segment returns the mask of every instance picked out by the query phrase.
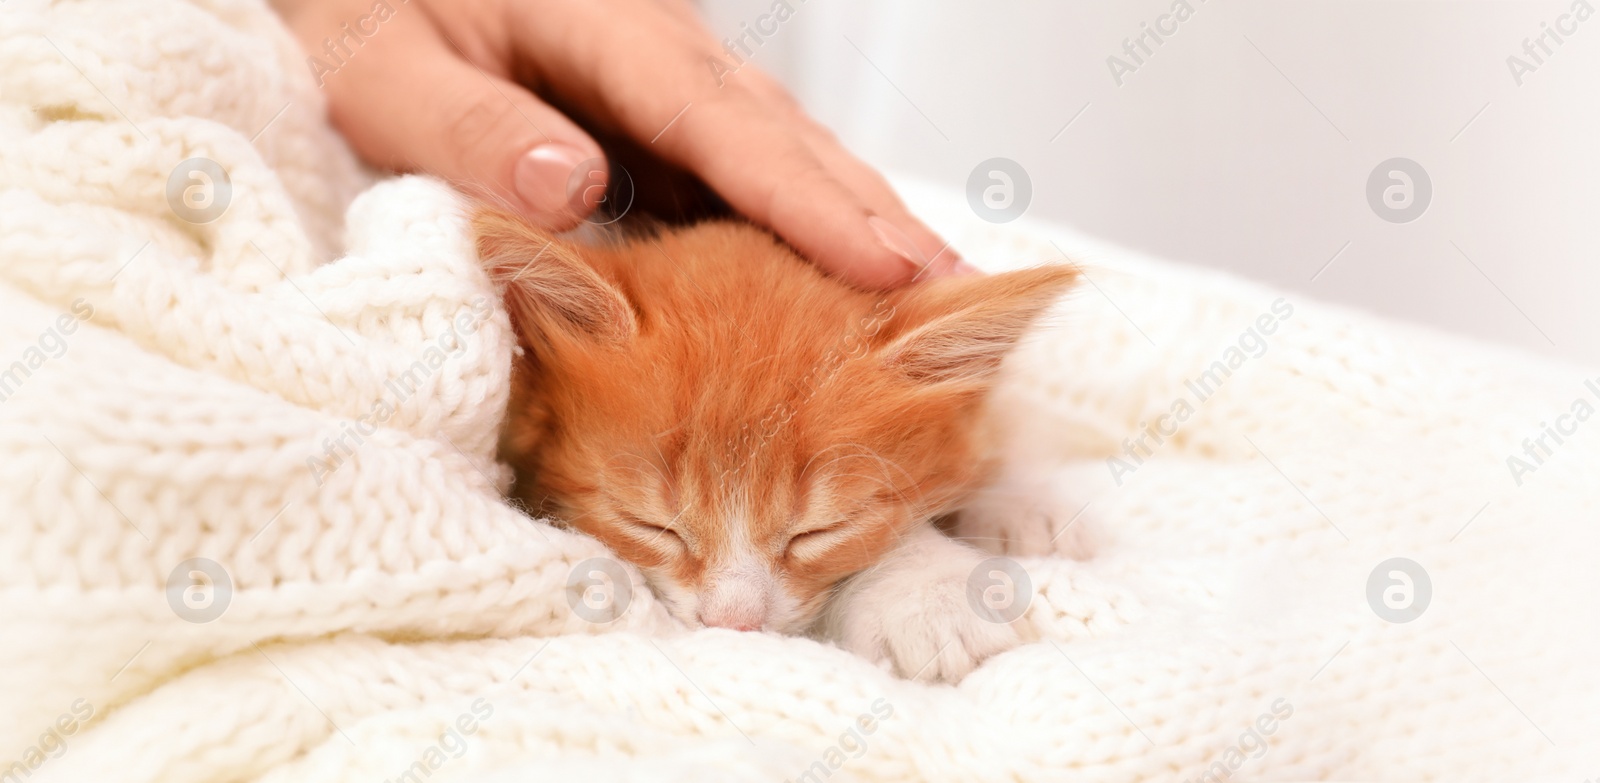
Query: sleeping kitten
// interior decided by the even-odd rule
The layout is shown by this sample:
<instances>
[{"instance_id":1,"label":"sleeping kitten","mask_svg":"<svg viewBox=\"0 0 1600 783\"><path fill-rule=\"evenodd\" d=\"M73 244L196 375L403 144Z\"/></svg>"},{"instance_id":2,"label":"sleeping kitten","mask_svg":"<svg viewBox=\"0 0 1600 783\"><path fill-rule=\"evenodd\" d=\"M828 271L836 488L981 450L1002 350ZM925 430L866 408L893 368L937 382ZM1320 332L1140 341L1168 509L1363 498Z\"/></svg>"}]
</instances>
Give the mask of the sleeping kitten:
<instances>
[{"instance_id":1,"label":"sleeping kitten","mask_svg":"<svg viewBox=\"0 0 1600 783\"><path fill-rule=\"evenodd\" d=\"M956 510L986 477L973 431L977 413L1003 356L1074 278L1068 267L1052 266L999 275L935 279L888 293L865 293L825 276L763 230L741 223L715 221L603 248L556 243L511 214L484 209L474 217L481 259L504 295L523 348L515 368L509 422L501 451L518 475L515 493L532 507L598 539L641 570L670 612L688 625L818 635L918 679L958 680L985 658L1021 642L1018 626L983 619L968 605L967 578L985 555L936 531L930 520Z\"/></svg>"}]
</instances>

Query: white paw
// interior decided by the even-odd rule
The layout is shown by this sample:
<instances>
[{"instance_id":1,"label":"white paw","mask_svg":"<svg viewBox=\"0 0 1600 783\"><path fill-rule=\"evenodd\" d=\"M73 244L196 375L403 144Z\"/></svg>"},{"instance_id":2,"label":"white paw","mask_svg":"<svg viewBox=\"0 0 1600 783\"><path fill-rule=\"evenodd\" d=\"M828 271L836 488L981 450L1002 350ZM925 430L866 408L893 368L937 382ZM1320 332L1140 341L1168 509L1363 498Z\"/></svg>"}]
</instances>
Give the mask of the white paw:
<instances>
[{"instance_id":1,"label":"white paw","mask_svg":"<svg viewBox=\"0 0 1600 783\"><path fill-rule=\"evenodd\" d=\"M935 533L944 543L930 546L882 569L862 576L866 579L844 591L834 615L832 634L841 646L871 660L888 663L899 676L920 681L957 682L990 657L1024 643L1026 621L1019 619L1032 595L1005 592L1017 586L1003 575L979 574L979 595L969 599L969 587L979 564L990 562L974 551ZM1000 591L1002 612L981 612L985 585L992 585ZM997 593L988 593L991 603Z\"/></svg>"},{"instance_id":2,"label":"white paw","mask_svg":"<svg viewBox=\"0 0 1600 783\"><path fill-rule=\"evenodd\" d=\"M1093 556L1095 545L1090 533L1093 526L1085 522L1094 514L1089 503L1073 496L1060 472L1006 473L989 486L977 492L955 518L952 532L958 538L991 553L1013 556L1062 556L1077 560L1088 560Z\"/></svg>"},{"instance_id":3,"label":"white paw","mask_svg":"<svg viewBox=\"0 0 1600 783\"><path fill-rule=\"evenodd\" d=\"M957 682L991 656L1018 646L1023 640L1012 623L998 622L983 617L969 605L966 573L938 578L908 590L901 602L890 608L880 619L881 647L899 676L922 681Z\"/></svg>"}]
</instances>

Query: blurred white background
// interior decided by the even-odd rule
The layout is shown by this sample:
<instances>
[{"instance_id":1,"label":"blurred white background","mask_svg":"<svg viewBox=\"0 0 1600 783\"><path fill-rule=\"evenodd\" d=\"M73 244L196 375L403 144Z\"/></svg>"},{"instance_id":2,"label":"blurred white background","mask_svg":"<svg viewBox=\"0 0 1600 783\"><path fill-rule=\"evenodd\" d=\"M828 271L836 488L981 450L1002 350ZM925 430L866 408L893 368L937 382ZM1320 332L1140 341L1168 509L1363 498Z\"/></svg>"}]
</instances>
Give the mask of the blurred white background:
<instances>
[{"instance_id":1,"label":"blurred white background","mask_svg":"<svg viewBox=\"0 0 1600 783\"><path fill-rule=\"evenodd\" d=\"M1173 0L1067 4L1056 0L783 0L793 10L787 21L760 20L768 31L750 59L785 81L808 109L868 162L963 189L975 166L993 156L1017 160L1032 178L1030 217L1051 220L1171 259L1215 267L1316 297L1552 355L1600 364L1600 229L1600 15L1585 10L1597 0L1480 3L1182 0L1193 12L1147 54L1139 65L1123 47L1175 8ZM1388 223L1367 202L1367 179L1379 162L1397 157L1413 159L1429 174L1434 192L1425 213L1409 223ZM775 10L775 0L704 0L702 7L718 35L732 37ZM1540 64L1523 47L1557 24L1573 32L1532 44ZM1137 68L1117 82L1107 61L1112 55ZM1507 60L1513 55L1533 66L1516 81Z\"/></svg>"}]
</instances>

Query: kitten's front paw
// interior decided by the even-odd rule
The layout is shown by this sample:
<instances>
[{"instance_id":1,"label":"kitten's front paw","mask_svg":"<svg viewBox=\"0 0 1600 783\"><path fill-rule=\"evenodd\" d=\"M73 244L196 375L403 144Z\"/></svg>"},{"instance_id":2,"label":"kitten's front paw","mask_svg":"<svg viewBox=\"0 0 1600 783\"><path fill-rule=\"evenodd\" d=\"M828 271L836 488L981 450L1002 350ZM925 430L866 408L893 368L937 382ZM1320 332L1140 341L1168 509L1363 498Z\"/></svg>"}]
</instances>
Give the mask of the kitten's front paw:
<instances>
[{"instance_id":1,"label":"kitten's front paw","mask_svg":"<svg viewBox=\"0 0 1600 783\"><path fill-rule=\"evenodd\" d=\"M957 682L991 656L1020 645L1024 640L1018 625L1024 621L1005 622L978 614L968 596L972 567L982 560L974 552L972 557L958 557L956 563L933 565L925 570L896 571L881 575L870 587L851 596L838 619L837 638L842 647L875 661L888 661L899 676L920 681ZM1028 596L1016 596L1015 600L1027 601Z\"/></svg>"}]
</instances>

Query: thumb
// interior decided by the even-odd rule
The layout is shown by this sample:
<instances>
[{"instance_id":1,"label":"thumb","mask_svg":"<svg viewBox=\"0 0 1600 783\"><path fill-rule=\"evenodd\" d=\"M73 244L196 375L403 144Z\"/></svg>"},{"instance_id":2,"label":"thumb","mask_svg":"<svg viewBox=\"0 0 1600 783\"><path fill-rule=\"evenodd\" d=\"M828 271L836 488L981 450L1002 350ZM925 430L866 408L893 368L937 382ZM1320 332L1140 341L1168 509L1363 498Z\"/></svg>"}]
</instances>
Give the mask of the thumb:
<instances>
[{"instance_id":1,"label":"thumb","mask_svg":"<svg viewBox=\"0 0 1600 783\"><path fill-rule=\"evenodd\" d=\"M575 227L602 200L608 169L599 145L567 117L515 83L468 62L458 48L417 15L398 14L356 49L346 40L311 50L313 57L336 69L319 73L329 97L331 119L364 159L395 170L421 171L449 180L457 187L520 212L541 228L559 231Z\"/></svg>"}]
</instances>

